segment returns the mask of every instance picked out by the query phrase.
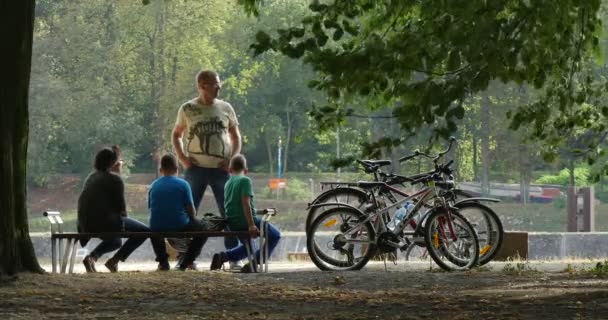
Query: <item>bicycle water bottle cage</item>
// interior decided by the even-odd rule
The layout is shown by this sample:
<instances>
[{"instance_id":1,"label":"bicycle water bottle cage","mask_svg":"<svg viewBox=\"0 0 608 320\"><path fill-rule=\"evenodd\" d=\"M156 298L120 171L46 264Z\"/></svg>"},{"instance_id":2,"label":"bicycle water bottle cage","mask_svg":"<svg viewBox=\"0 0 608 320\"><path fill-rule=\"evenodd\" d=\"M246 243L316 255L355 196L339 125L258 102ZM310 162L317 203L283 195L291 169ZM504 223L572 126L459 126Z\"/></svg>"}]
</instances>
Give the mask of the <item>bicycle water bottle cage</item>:
<instances>
[{"instance_id":1,"label":"bicycle water bottle cage","mask_svg":"<svg viewBox=\"0 0 608 320\"><path fill-rule=\"evenodd\" d=\"M363 189L369 189L385 185L385 183L384 182L366 181L359 181L358 183L357 181L357 186Z\"/></svg>"},{"instance_id":2,"label":"bicycle water bottle cage","mask_svg":"<svg viewBox=\"0 0 608 320\"><path fill-rule=\"evenodd\" d=\"M450 190L454 188L455 186L454 181L452 180L449 180L445 181L438 181L434 184L438 187L442 189Z\"/></svg>"}]
</instances>

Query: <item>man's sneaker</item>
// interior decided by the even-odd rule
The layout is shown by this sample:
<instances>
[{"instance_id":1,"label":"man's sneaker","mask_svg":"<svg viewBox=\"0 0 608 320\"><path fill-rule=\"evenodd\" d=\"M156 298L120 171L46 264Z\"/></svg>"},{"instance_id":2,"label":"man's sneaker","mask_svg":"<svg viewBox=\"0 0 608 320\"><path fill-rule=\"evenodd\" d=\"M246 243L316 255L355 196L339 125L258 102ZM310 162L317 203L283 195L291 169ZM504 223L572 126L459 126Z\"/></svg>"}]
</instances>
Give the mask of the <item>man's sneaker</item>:
<instances>
[{"instance_id":1,"label":"man's sneaker","mask_svg":"<svg viewBox=\"0 0 608 320\"><path fill-rule=\"evenodd\" d=\"M213 255L210 267L210 270L220 270L222 267L224 262L225 262L228 260L226 254L223 252L219 253L217 253Z\"/></svg>"},{"instance_id":2,"label":"man's sneaker","mask_svg":"<svg viewBox=\"0 0 608 320\"><path fill-rule=\"evenodd\" d=\"M236 270L240 270L244 267L243 266L240 262L241 261L230 261L229 263L230 267L229 269L233 271Z\"/></svg>"},{"instance_id":3,"label":"man's sneaker","mask_svg":"<svg viewBox=\"0 0 608 320\"><path fill-rule=\"evenodd\" d=\"M198 270L197 267L196 263L192 262L192 263L184 265L185 264L179 263L175 266L175 270L181 271L185 271L188 269L196 271Z\"/></svg>"},{"instance_id":4,"label":"man's sneaker","mask_svg":"<svg viewBox=\"0 0 608 320\"><path fill-rule=\"evenodd\" d=\"M96 272L95 265L95 259L89 255L87 255L82 261L86 270L87 273L92 273Z\"/></svg>"},{"instance_id":5,"label":"man's sneaker","mask_svg":"<svg viewBox=\"0 0 608 320\"><path fill-rule=\"evenodd\" d=\"M118 271L118 270L117 266L119 261L118 259L113 257L113 258L108 259L105 264L106 268L111 272L114 273Z\"/></svg>"}]
</instances>

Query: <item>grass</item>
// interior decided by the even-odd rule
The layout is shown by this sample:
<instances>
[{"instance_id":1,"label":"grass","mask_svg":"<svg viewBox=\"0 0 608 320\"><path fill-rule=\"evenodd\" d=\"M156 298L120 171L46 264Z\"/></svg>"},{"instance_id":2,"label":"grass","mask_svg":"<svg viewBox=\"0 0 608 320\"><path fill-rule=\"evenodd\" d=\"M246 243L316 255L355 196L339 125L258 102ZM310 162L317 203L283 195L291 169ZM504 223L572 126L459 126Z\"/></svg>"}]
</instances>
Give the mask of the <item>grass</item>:
<instances>
[{"instance_id":1,"label":"grass","mask_svg":"<svg viewBox=\"0 0 608 320\"><path fill-rule=\"evenodd\" d=\"M527 260L526 262L522 262L508 263L504 265L502 272L508 275L523 275L528 274L539 273L538 269L533 268Z\"/></svg>"},{"instance_id":2,"label":"grass","mask_svg":"<svg viewBox=\"0 0 608 320\"><path fill-rule=\"evenodd\" d=\"M585 275L585 274L594 276L604 278L608 276L608 260L603 260L605 261L600 261L595 264L592 268L585 268L585 265L578 267L572 265L572 264L568 263L566 267L564 268L563 272L571 276L581 275Z\"/></svg>"},{"instance_id":3,"label":"grass","mask_svg":"<svg viewBox=\"0 0 608 320\"><path fill-rule=\"evenodd\" d=\"M597 262L595 266L593 268L586 270L589 273L596 276L601 277L606 277L608 274L608 260L603 261L605 262Z\"/></svg>"}]
</instances>

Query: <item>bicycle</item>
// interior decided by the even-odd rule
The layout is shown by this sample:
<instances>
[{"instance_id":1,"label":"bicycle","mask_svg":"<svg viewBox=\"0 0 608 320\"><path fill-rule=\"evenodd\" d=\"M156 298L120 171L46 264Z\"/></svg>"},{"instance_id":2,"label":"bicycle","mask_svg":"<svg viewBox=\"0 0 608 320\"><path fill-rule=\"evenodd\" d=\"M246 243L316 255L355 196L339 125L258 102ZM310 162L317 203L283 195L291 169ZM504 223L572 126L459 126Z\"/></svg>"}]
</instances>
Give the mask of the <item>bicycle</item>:
<instances>
[{"instance_id":1,"label":"bicycle","mask_svg":"<svg viewBox=\"0 0 608 320\"><path fill-rule=\"evenodd\" d=\"M481 201L496 202L500 200L489 198L479 198L473 197L465 191L454 188L453 182L447 196L449 203L459 209L461 213L473 224L478 233L480 244L480 266L492 260L502 245L504 234L502 223L496 213L488 207L480 203ZM307 234L313 220L318 216L318 210L330 207L338 207L346 203L360 210L365 211L364 207L370 204L371 195L368 190L364 190L358 187L357 183L340 183L326 182L325 184L333 188L322 193L309 204L309 210L306 222L306 228ZM428 172L408 177L392 174L386 174L379 169L390 164L391 160L357 160L363 167L366 173L374 174L374 181L382 181L390 185L403 184L432 173ZM376 197L385 199L390 203L396 203L395 193L400 196L407 197L408 195L395 189L379 188ZM424 156L435 160L436 157L417 151L412 155L403 157L398 161L403 162L420 156ZM424 241L414 239L410 245L425 246ZM456 140L452 137L448 150ZM327 262L331 264L335 262L328 258ZM453 181L451 174L447 179ZM384 220L391 219L387 215Z\"/></svg>"},{"instance_id":2,"label":"bicycle","mask_svg":"<svg viewBox=\"0 0 608 320\"><path fill-rule=\"evenodd\" d=\"M444 270L466 270L476 265L479 260L479 245L477 235L472 225L458 213L458 209L449 206L437 187L449 188L439 174L450 172L451 161L445 166L437 165L437 159L447 152L449 148L435 159L435 170L430 174L411 181L412 184L422 183L425 188L409 196L383 182L358 182L357 187L370 191L371 203L364 212L350 205L343 204L325 211L315 218L307 233L307 248L312 261L322 270L357 270L364 267L377 250L384 252L405 248L410 242L406 240L406 236L422 235L432 258ZM389 230L386 220L391 210L412 199L419 199L414 206L394 230ZM377 199L378 189L388 189L406 197L381 209ZM414 232L405 232L401 230L405 224L417 225ZM413 221L420 211L427 208L432 203L431 208L423 213L421 221ZM327 240L327 232L337 234ZM337 226L338 230L329 230ZM355 258L355 253L361 254ZM325 248L330 252L324 253Z\"/></svg>"}]
</instances>

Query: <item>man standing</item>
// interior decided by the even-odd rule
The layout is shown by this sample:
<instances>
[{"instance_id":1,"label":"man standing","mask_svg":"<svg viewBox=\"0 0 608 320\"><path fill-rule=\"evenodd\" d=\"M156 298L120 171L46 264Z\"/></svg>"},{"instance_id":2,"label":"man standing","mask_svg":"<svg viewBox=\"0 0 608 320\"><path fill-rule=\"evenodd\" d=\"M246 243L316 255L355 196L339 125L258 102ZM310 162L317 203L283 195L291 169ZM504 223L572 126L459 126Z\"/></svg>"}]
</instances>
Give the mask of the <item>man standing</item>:
<instances>
[{"instance_id":1,"label":"man standing","mask_svg":"<svg viewBox=\"0 0 608 320\"><path fill-rule=\"evenodd\" d=\"M238 126L238 121L234 110L230 104L217 98L221 87L219 75L214 71L203 70L197 74L196 79L199 96L180 106L172 136L172 143L179 161L185 170L185 178L191 186L195 208L198 210L207 186L211 187L220 213L225 217L224 204L224 186L229 177L228 169L229 161L233 155L239 154L241 150L241 138ZM238 240L233 237L225 237L225 245L228 250L238 245ZM240 267L236 265L231 267Z\"/></svg>"}]
</instances>

